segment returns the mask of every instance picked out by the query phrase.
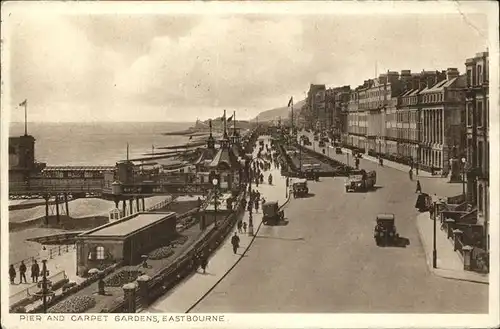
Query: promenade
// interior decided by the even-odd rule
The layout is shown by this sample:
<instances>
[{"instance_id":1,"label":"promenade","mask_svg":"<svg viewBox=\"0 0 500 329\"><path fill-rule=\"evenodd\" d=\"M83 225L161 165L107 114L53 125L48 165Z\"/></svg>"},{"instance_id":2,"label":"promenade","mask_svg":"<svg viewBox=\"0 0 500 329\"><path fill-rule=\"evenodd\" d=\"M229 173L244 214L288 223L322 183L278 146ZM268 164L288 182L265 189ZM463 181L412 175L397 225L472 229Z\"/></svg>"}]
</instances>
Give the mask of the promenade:
<instances>
[{"instance_id":1,"label":"promenade","mask_svg":"<svg viewBox=\"0 0 500 329\"><path fill-rule=\"evenodd\" d=\"M251 236L247 233L239 233L236 227L209 260L207 269L204 275L200 269L143 311L149 313L188 313L194 307L224 279L229 273L241 260L254 257L249 251L250 247L259 234L259 231L262 226L262 212L260 208L257 213L253 213L254 232L254 236ZM279 169L273 169L265 172L265 176L271 173L273 177L273 185L267 184L267 180L258 186L252 183L252 189L258 190L266 201L277 201L280 206L287 202L286 182L285 178L280 175ZM235 231L240 238L240 247L236 255L233 252L230 240ZM249 215L246 211L242 220L248 224L249 222Z\"/></svg>"}]
</instances>

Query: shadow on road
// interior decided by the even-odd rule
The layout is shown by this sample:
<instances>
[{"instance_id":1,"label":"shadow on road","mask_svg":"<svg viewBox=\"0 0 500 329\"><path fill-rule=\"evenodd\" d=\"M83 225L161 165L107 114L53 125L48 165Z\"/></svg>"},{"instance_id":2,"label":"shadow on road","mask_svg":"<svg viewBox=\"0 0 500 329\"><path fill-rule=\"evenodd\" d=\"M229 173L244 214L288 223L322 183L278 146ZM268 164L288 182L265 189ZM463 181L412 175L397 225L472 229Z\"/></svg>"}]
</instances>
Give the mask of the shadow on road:
<instances>
[{"instance_id":1,"label":"shadow on road","mask_svg":"<svg viewBox=\"0 0 500 329\"><path fill-rule=\"evenodd\" d=\"M314 197L316 195L313 193L310 193L300 196L295 197L295 199L299 199L308 198Z\"/></svg>"},{"instance_id":2,"label":"shadow on road","mask_svg":"<svg viewBox=\"0 0 500 329\"><path fill-rule=\"evenodd\" d=\"M272 239L278 240L291 241L304 241L306 240L302 237L298 238L284 238L280 237L262 236L258 236L255 238Z\"/></svg>"},{"instance_id":3,"label":"shadow on road","mask_svg":"<svg viewBox=\"0 0 500 329\"><path fill-rule=\"evenodd\" d=\"M378 190L383 188L383 186L374 186L373 188L366 190L369 192L374 192Z\"/></svg>"},{"instance_id":4,"label":"shadow on road","mask_svg":"<svg viewBox=\"0 0 500 329\"><path fill-rule=\"evenodd\" d=\"M381 246L386 248L388 247L405 248L410 245L410 241L408 238L399 236L399 237L394 239L393 243L387 244L389 245Z\"/></svg>"}]
</instances>

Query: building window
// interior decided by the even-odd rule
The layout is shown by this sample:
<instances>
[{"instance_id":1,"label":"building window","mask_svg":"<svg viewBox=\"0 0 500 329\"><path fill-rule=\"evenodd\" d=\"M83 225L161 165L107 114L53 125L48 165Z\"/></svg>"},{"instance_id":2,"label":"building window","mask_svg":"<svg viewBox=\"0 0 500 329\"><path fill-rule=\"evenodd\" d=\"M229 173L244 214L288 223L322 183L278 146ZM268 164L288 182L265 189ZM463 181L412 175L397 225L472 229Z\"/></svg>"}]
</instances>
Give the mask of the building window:
<instances>
[{"instance_id":1,"label":"building window","mask_svg":"<svg viewBox=\"0 0 500 329\"><path fill-rule=\"evenodd\" d=\"M483 80L482 75L482 67L483 66L479 65L477 67L477 74L478 80L478 84L482 84Z\"/></svg>"},{"instance_id":2,"label":"building window","mask_svg":"<svg viewBox=\"0 0 500 329\"><path fill-rule=\"evenodd\" d=\"M472 86L472 70L468 69L470 70L467 70L467 84L468 86Z\"/></svg>"},{"instance_id":3,"label":"building window","mask_svg":"<svg viewBox=\"0 0 500 329\"><path fill-rule=\"evenodd\" d=\"M477 163L479 168L483 169L483 155L484 145L482 141L479 141L477 147L478 154L477 155Z\"/></svg>"},{"instance_id":4,"label":"building window","mask_svg":"<svg viewBox=\"0 0 500 329\"><path fill-rule=\"evenodd\" d=\"M478 101L477 104L477 125L478 127L482 127L483 125L483 113L484 115L483 107L483 103L482 101Z\"/></svg>"},{"instance_id":5,"label":"building window","mask_svg":"<svg viewBox=\"0 0 500 329\"><path fill-rule=\"evenodd\" d=\"M96 259L99 260L104 260L105 258L105 250L103 246L100 246L96 247Z\"/></svg>"},{"instance_id":6,"label":"building window","mask_svg":"<svg viewBox=\"0 0 500 329\"><path fill-rule=\"evenodd\" d=\"M477 207L478 205L478 211L481 212L483 211L483 200L484 196L483 187L484 186L480 185L478 187L478 198L477 203L478 201Z\"/></svg>"},{"instance_id":7,"label":"building window","mask_svg":"<svg viewBox=\"0 0 500 329\"><path fill-rule=\"evenodd\" d=\"M473 120L473 112L472 105L470 102L467 107L467 126L472 126Z\"/></svg>"}]
</instances>

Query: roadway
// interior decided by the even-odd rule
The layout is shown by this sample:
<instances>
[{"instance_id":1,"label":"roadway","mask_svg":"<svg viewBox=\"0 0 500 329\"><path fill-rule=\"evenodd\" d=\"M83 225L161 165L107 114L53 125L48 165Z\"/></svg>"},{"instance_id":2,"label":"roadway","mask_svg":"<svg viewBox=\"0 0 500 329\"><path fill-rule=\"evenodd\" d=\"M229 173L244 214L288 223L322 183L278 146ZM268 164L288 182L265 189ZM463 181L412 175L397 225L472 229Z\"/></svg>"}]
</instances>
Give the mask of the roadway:
<instances>
[{"instance_id":1,"label":"roadway","mask_svg":"<svg viewBox=\"0 0 500 329\"><path fill-rule=\"evenodd\" d=\"M417 213L414 208L415 198L415 183L410 181L407 173L384 167L362 159L360 167L369 170L377 170L377 190L365 193L344 193L343 178L321 178L321 182L309 182L311 196L307 198L293 199L284 211L289 222L288 226L262 226L246 257L228 275L192 312L196 313L215 312L284 312L373 313L377 312L402 313L488 313L488 285L446 279L435 276L429 272L415 222ZM373 239L374 217L381 212L395 213L397 230L402 237L409 239L410 244L406 248L394 247L376 247ZM430 178L426 183L428 193L442 185L442 180Z\"/></svg>"}]
</instances>

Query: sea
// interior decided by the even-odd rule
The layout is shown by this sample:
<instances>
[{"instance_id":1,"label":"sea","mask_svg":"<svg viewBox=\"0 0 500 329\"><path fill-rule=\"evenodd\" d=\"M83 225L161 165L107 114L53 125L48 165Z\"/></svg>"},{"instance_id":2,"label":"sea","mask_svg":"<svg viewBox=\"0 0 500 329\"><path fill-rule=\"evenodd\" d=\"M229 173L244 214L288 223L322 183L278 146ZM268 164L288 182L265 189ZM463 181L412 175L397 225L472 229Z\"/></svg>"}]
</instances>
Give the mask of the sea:
<instances>
[{"instance_id":1,"label":"sea","mask_svg":"<svg viewBox=\"0 0 500 329\"><path fill-rule=\"evenodd\" d=\"M130 122L65 123L28 123L28 134L35 137L35 157L36 161L45 163L49 166L60 166L64 165L73 166L113 166L118 161L126 159L127 155L127 142L129 146L129 158L143 157L145 153L151 153L154 146L156 152L161 152L160 147L183 144L188 142L189 137L183 136L166 136L162 133L184 130L195 124L187 122L182 123L166 122L159 123L153 122L142 122L138 123ZM24 135L24 123L11 123L9 134L12 137Z\"/></svg>"}]
</instances>

